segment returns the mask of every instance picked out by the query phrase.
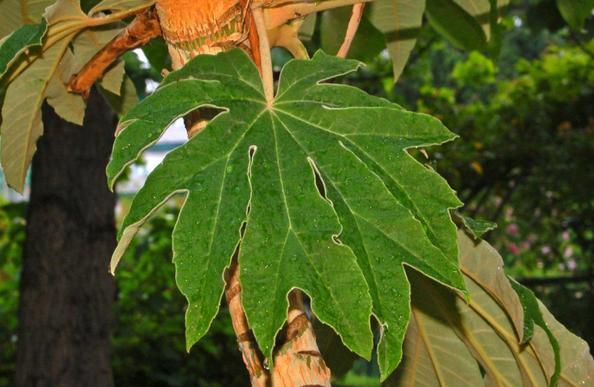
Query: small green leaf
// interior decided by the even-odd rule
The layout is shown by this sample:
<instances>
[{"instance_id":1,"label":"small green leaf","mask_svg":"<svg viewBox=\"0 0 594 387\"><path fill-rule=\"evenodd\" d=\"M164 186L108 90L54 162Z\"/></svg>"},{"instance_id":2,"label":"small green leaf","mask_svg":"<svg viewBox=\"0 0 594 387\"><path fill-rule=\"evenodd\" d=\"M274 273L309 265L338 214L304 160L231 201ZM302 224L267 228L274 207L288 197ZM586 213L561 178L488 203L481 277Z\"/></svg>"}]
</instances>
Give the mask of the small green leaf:
<instances>
[{"instance_id":1,"label":"small green leaf","mask_svg":"<svg viewBox=\"0 0 594 387\"><path fill-rule=\"evenodd\" d=\"M34 25L26 25L13 32L0 44L0 81L12 63L17 60L20 54L29 49L40 46L47 31L47 24L44 19L41 23Z\"/></svg>"},{"instance_id":2,"label":"small green leaf","mask_svg":"<svg viewBox=\"0 0 594 387\"><path fill-rule=\"evenodd\" d=\"M482 236L488 232L497 228L497 224L486 220L480 219L476 219L462 215L463 214L456 214L456 216L460 221L466 230L470 232L473 237L477 240L482 238Z\"/></svg>"},{"instance_id":3,"label":"small green leaf","mask_svg":"<svg viewBox=\"0 0 594 387\"><path fill-rule=\"evenodd\" d=\"M592 10L594 6L594 0L557 0L557 6L562 16L571 28L578 30L582 28L586 19L592 17Z\"/></svg>"},{"instance_id":4,"label":"small green leaf","mask_svg":"<svg viewBox=\"0 0 594 387\"><path fill-rule=\"evenodd\" d=\"M543 317L538 300L532 291L519 283L510 277L509 278L512 286L521 300L524 311L524 328L522 340L524 344L528 342L533 338L534 326L536 325L543 329L547 336L554 353L555 364L553 374L550 381L550 386L553 387L557 386L560 375L561 369L560 347L557 339L549 328Z\"/></svg>"},{"instance_id":5,"label":"small green leaf","mask_svg":"<svg viewBox=\"0 0 594 387\"><path fill-rule=\"evenodd\" d=\"M112 271L136 232L155 209L177 191L187 195L173 235L178 286L188 299L187 326L188 347L203 336L217 311L223 288L222 273L239 243L243 305L262 352L270 356L276 334L285 321L288 306L286 296L292 288L300 288L312 298L312 309L321 321L335 329L349 349L368 358L373 344L368 321L372 312L383 327L378 358L385 378L398 364L409 314L409 286L403 265L412 266L454 289L465 289L457 263L456 230L448 212L461 204L443 178L413 159L405 149L439 144L456 138L439 121L427 115L411 113L392 103L347 86L320 82L356 70L360 63L317 53L312 60L292 60L283 67L277 94L271 107L264 98L258 72L245 53L235 50L215 56L201 56L167 77L157 91L122 119L108 170L110 184L141 152L153 143L174 120L201 106L217 107L223 111L186 144L170 153L149 177L144 187L140 190L123 225L118 246L112 258ZM239 232L245 222L244 237Z\"/></svg>"},{"instance_id":6,"label":"small green leaf","mask_svg":"<svg viewBox=\"0 0 594 387\"><path fill-rule=\"evenodd\" d=\"M427 8L426 8L428 20L435 29L437 31L443 35L457 48L468 50L478 50L484 48L487 42L485 33L477 20L462 7L452 0L427 0Z\"/></svg>"}]
</instances>

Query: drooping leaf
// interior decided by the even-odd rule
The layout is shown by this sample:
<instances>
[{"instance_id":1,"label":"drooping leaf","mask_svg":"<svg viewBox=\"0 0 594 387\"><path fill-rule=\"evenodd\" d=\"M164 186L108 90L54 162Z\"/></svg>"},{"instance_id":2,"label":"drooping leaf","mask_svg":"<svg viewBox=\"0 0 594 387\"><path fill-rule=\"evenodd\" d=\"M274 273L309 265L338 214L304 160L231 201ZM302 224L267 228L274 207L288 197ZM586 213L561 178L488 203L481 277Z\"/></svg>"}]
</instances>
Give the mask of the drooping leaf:
<instances>
[{"instance_id":1,"label":"drooping leaf","mask_svg":"<svg viewBox=\"0 0 594 387\"><path fill-rule=\"evenodd\" d=\"M100 50L122 30L122 24L115 27L106 28L102 27L93 29L87 29L78 34L72 43L74 54L77 62L75 74L87 63L91 60L96 53ZM106 71L101 80L101 85L104 89L108 90L114 94L119 95L125 71L124 67L124 63L121 61L112 66Z\"/></svg>"},{"instance_id":2,"label":"drooping leaf","mask_svg":"<svg viewBox=\"0 0 594 387\"><path fill-rule=\"evenodd\" d=\"M43 125L41 121L41 106L47 95L51 79L55 76L72 39L78 32L77 28L83 28L88 17L82 11L76 2L66 0L60 0L46 10L44 17L48 25L48 36L53 34L54 30L70 31L43 52L28 52L27 60L19 61L17 68L10 75L18 74L7 87L2 113L3 120L0 132L2 139L2 163L7 182L12 187L18 191L22 191L27 170L36 148L35 143L43 131Z\"/></svg>"},{"instance_id":3,"label":"drooping leaf","mask_svg":"<svg viewBox=\"0 0 594 387\"><path fill-rule=\"evenodd\" d=\"M0 0L0 39L8 35L23 26L29 24L38 24L43 21L42 17L47 7L53 4L56 0Z\"/></svg>"},{"instance_id":4,"label":"drooping leaf","mask_svg":"<svg viewBox=\"0 0 594 387\"><path fill-rule=\"evenodd\" d=\"M585 342L567 332L535 298L527 297L528 303L521 299L503 271L501 257L485 242L476 243L460 230L459 239L461 256L460 263L470 295L467 301L463 295L448 290L419 274L408 274L412 280L412 306L413 314L405 342L405 358L395 373L388 381L387 386L438 386L442 385L471 386L537 386L556 385L556 349L551 344L558 340L561 348L561 371L559 375L559 385L568 386L588 385L592 380L594 363ZM526 331L529 324L533 332Z\"/></svg>"},{"instance_id":5,"label":"drooping leaf","mask_svg":"<svg viewBox=\"0 0 594 387\"><path fill-rule=\"evenodd\" d=\"M155 209L177 191L187 195L173 236L178 285L189 301L186 318L188 347L204 335L217 310L223 289L222 273L239 243L243 303L252 329L264 353L270 355L276 334L286 319L287 293L296 286L312 297L312 308L321 321L333 327L351 350L367 358L372 347L369 320L371 309L383 328L379 356L384 377L396 367L401 355L401 346L409 315L409 287L403 265L413 266L450 287L464 289L457 263L456 231L447 210L461 205L443 179L408 155L405 149L442 143L455 137L434 118L405 111L398 106L350 87L319 82L356 70L359 64L318 53L310 61L291 61L284 66L275 100L270 106L263 97L258 72L244 52L235 50L215 56L201 56L167 77L160 88L122 119L108 171L110 183L177 118L200 106L216 106L224 111L186 144L171 152L149 177L144 187L139 191L124 222L117 247L112 258L112 271L136 232ZM245 235L241 237L240 229L245 221Z\"/></svg>"},{"instance_id":6,"label":"drooping leaf","mask_svg":"<svg viewBox=\"0 0 594 387\"><path fill-rule=\"evenodd\" d=\"M86 105L81 95L73 94L68 92L67 85L72 76L76 71L76 61L69 48L64 53L53 76L50 78L46 93L48 103L52 106L57 114L65 120L82 126L83 122Z\"/></svg>"},{"instance_id":7,"label":"drooping leaf","mask_svg":"<svg viewBox=\"0 0 594 387\"><path fill-rule=\"evenodd\" d=\"M386 44L393 62L394 82L399 78L407 62L414 47L421 28L423 15L425 11L425 0L376 0L370 5L369 18L371 22L376 28L384 33Z\"/></svg>"},{"instance_id":8,"label":"drooping leaf","mask_svg":"<svg viewBox=\"0 0 594 387\"><path fill-rule=\"evenodd\" d=\"M47 24L44 19L40 24L32 25L26 25L15 31L0 43L0 81L1 81L8 68L18 57L21 53L34 47L39 47L42 43L44 37L47 30Z\"/></svg>"},{"instance_id":9,"label":"drooping leaf","mask_svg":"<svg viewBox=\"0 0 594 387\"><path fill-rule=\"evenodd\" d=\"M56 0L19 0L22 19L22 24L30 24L39 23L45 13L47 8L56 2ZM77 4L73 4L73 6L77 6Z\"/></svg>"},{"instance_id":10,"label":"drooping leaf","mask_svg":"<svg viewBox=\"0 0 594 387\"><path fill-rule=\"evenodd\" d=\"M468 50L475 50L484 48L487 42L485 33L477 20L462 7L452 0L427 0L427 17L434 29L443 35L457 48Z\"/></svg>"},{"instance_id":11,"label":"drooping leaf","mask_svg":"<svg viewBox=\"0 0 594 387\"><path fill-rule=\"evenodd\" d=\"M120 60L109 69L106 72L103 76L101 80L101 85L104 89L109 91L116 95L120 95L124 79L125 69L125 62L122 60Z\"/></svg>"},{"instance_id":12,"label":"drooping leaf","mask_svg":"<svg viewBox=\"0 0 594 387\"><path fill-rule=\"evenodd\" d=\"M555 363L554 368L554 372L551 378L550 385L555 386L557 385L561 369L560 350L558 341L549 328L543 317L538 300L532 291L514 280L510 278L510 283L518 295L522 304L524 312L524 328L522 342L524 344L528 342L533 338L535 325L543 329L547 336L554 354Z\"/></svg>"},{"instance_id":13,"label":"drooping leaf","mask_svg":"<svg viewBox=\"0 0 594 387\"><path fill-rule=\"evenodd\" d=\"M299 31L299 39L304 42L310 42L314 34L317 20L317 13L313 13L304 18L303 22Z\"/></svg>"},{"instance_id":14,"label":"drooping leaf","mask_svg":"<svg viewBox=\"0 0 594 387\"><path fill-rule=\"evenodd\" d=\"M592 17L592 12L594 5L594 0L557 0L557 6L563 18L573 29L581 29L583 26L586 19Z\"/></svg>"},{"instance_id":15,"label":"drooping leaf","mask_svg":"<svg viewBox=\"0 0 594 387\"><path fill-rule=\"evenodd\" d=\"M105 89L101 88L100 89L102 93L113 110L115 112L120 116L124 115L131 109L138 104L139 100L134 83L132 81L128 76L125 76L120 89L119 95Z\"/></svg>"},{"instance_id":16,"label":"drooping leaf","mask_svg":"<svg viewBox=\"0 0 594 387\"><path fill-rule=\"evenodd\" d=\"M572 333L554 318L544 305L539 300L539 306L545 323L559 343L560 349L561 370L558 382L558 386L562 387L577 386L589 386L594 384L594 360L590 352L590 348L586 342ZM534 337L533 342L538 340L545 343L550 341L547 335L542 334Z\"/></svg>"},{"instance_id":17,"label":"drooping leaf","mask_svg":"<svg viewBox=\"0 0 594 387\"><path fill-rule=\"evenodd\" d=\"M491 40L491 0L453 0L470 15L472 15L482 27L487 40ZM504 8L509 4L509 0L496 0L495 5L496 9L493 11L497 14L501 14Z\"/></svg>"},{"instance_id":18,"label":"drooping leaf","mask_svg":"<svg viewBox=\"0 0 594 387\"><path fill-rule=\"evenodd\" d=\"M342 7L323 12L320 17L321 20L320 25L321 47L325 52L334 53L338 52L344 40L344 36L352 13L351 11L352 7ZM363 16L348 53L348 57L364 61L371 60L381 52L385 48L382 33L378 30Z\"/></svg>"},{"instance_id":19,"label":"drooping leaf","mask_svg":"<svg viewBox=\"0 0 594 387\"><path fill-rule=\"evenodd\" d=\"M23 25L20 12L20 7L19 0L0 0L0 39L4 38L19 28Z\"/></svg>"}]
</instances>

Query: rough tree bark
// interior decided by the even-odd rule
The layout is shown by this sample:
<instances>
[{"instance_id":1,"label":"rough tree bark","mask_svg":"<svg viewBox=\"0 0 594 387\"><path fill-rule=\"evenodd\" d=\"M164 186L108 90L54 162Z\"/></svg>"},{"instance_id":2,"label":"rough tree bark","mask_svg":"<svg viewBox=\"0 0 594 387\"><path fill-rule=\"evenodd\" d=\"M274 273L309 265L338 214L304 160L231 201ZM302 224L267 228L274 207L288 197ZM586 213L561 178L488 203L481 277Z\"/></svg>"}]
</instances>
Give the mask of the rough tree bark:
<instances>
[{"instance_id":1,"label":"rough tree bark","mask_svg":"<svg viewBox=\"0 0 594 387\"><path fill-rule=\"evenodd\" d=\"M33 163L31 195L27 218L27 235L21 281L16 380L15 385L19 387L108 387L113 385L110 361L110 334L111 312L115 288L114 281L108 270L109 258L115 246L115 224L114 219L115 197L107 188L105 180L105 169L110 153L117 119L101 96L94 90L90 97L84 126L80 127L63 121L46 105L42 111L46 135L40 139Z\"/></svg>"}]
</instances>

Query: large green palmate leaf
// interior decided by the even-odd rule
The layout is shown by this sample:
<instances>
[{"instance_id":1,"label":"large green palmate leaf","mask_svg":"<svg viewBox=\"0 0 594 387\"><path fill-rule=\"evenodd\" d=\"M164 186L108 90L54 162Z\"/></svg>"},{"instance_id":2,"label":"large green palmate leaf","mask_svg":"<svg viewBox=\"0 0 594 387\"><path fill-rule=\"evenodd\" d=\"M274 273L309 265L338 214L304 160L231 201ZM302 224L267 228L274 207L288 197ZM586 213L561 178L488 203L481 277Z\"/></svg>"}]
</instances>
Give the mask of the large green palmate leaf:
<instances>
[{"instance_id":1,"label":"large green palmate leaf","mask_svg":"<svg viewBox=\"0 0 594 387\"><path fill-rule=\"evenodd\" d=\"M411 113L380 98L370 96L355 88L319 82L354 71L360 63L317 53L311 61L290 61L282 71L276 98L270 105L266 102L257 70L243 51L235 50L215 56L200 56L179 71L169 75L157 91L122 119L108 170L110 184L141 152L153 143L174 120L203 105L225 110L186 144L171 152L149 177L135 199L120 231L119 244L112 258L112 272L133 237L152 212L177 191L187 195L172 237L178 285L189 302L186 318L188 347L203 336L217 312L224 285L222 275L239 243L243 301L250 325L264 353L270 356L276 334L286 319L288 291L299 287L312 298L312 308L321 321L333 327L352 351L368 357L372 346L369 318L372 312L381 324L382 336L378 352L384 378L399 364L401 346L409 317L409 287L403 265L412 266L450 287L464 289L457 263L456 231L447 210L461 204L443 179L407 154L407 148L440 144L455 138L439 121L427 115ZM245 234L239 232L245 222Z\"/></svg>"},{"instance_id":2,"label":"large green palmate leaf","mask_svg":"<svg viewBox=\"0 0 594 387\"><path fill-rule=\"evenodd\" d=\"M386 386L523 386L527 387L562 386L581 386L592 385L594 374L594 361L585 342L572 334L556 321L537 299L516 294L517 284L510 282L503 271L503 261L493 248L485 242L475 243L472 238L459 231L460 263L470 295L468 302L463 295L451 292L420 274L409 273L412 280L412 317L405 341L405 358Z\"/></svg>"}]
</instances>

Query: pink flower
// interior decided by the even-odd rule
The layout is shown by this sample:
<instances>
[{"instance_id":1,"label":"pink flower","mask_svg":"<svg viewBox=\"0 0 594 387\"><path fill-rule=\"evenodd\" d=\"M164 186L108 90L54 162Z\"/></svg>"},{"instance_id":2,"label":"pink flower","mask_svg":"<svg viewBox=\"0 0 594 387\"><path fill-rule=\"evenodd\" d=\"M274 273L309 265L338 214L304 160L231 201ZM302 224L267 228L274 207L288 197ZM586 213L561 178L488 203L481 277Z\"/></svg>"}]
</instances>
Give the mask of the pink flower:
<instances>
[{"instance_id":1,"label":"pink flower","mask_svg":"<svg viewBox=\"0 0 594 387\"><path fill-rule=\"evenodd\" d=\"M512 243L508 245L508 249L511 253L515 255L519 255L520 251L520 249L517 245L516 243Z\"/></svg>"},{"instance_id":2,"label":"pink flower","mask_svg":"<svg viewBox=\"0 0 594 387\"><path fill-rule=\"evenodd\" d=\"M517 236L519 231L519 227L514 223L510 223L506 228L507 235L508 234L512 236Z\"/></svg>"},{"instance_id":3,"label":"pink flower","mask_svg":"<svg viewBox=\"0 0 594 387\"><path fill-rule=\"evenodd\" d=\"M563 253L564 258L568 258L572 256L573 255L573 251L572 247L568 246L569 247L566 247Z\"/></svg>"}]
</instances>

